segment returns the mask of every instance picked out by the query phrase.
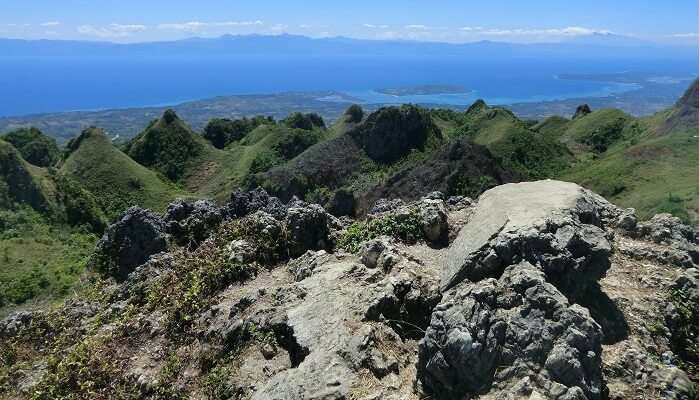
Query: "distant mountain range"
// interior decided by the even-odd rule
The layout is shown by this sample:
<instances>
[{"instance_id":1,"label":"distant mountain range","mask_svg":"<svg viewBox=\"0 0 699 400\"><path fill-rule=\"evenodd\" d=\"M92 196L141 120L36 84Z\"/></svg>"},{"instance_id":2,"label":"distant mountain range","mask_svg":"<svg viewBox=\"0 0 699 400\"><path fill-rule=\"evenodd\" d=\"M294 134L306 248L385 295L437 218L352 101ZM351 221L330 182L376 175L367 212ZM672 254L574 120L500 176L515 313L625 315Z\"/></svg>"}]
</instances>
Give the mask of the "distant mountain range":
<instances>
[{"instance_id":1,"label":"distant mountain range","mask_svg":"<svg viewBox=\"0 0 699 400\"><path fill-rule=\"evenodd\" d=\"M313 38L297 35L279 35L226 35L216 38L194 38L172 41L120 44L108 42L86 41L0 39L0 53L15 56L59 56L82 57L119 56L157 57L168 56L187 56L208 57L226 55L233 57L268 56L347 56L424 57L429 56L487 58L537 57L548 55L564 55L573 57L650 58L668 57L675 58L699 58L699 47L680 47L663 45L614 34L598 34L576 37L561 43L522 44L488 41L483 41L460 44L395 40L367 40L342 37L326 38Z\"/></svg>"}]
</instances>

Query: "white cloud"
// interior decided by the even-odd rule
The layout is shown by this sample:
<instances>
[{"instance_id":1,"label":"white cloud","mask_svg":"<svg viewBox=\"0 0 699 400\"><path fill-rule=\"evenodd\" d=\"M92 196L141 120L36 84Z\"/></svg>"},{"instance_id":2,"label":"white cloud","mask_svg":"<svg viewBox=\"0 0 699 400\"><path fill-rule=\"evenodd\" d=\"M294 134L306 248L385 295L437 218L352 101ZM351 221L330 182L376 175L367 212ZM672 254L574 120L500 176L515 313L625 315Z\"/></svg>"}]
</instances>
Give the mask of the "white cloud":
<instances>
[{"instance_id":1,"label":"white cloud","mask_svg":"<svg viewBox=\"0 0 699 400\"><path fill-rule=\"evenodd\" d=\"M311 25L307 24L300 24L298 27L301 29L311 29L312 27Z\"/></svg>"},{"instance_id":2,"label":"white cloud","mask_svg":"<svg viewBox=\"0 0 699 400\"><path fill-rule=\"evenodd\" d=\"M260 20L255 20L251 21L234 21L212 22L206 22L194 21L182 23L162 23L156 26L158 29L165 30L173 30L191 33L197 32L205 28L236 27L242 27L259 26L264 25L264 22Z\"/></svg>"},{"instance_id":3,"label":"white cloud","mask_svg":"<svg viewBox=\"0 0 699 400\"><path fill-rule=\"evenodd\" d=\"M260 20L256 20L254 21L235 21L217 22L206 24L203 25L220 26L259 26L264 25L264 22Z\"/></svg>"},{"instance_id":4,"label":"white cloud","mask_svg":"<svg viewBox=\"0 0 699 400\"><path fill-rule=\"evenodd\" d=\"M373 29L387 29L390 27L387 25L378 25L365 23L364 25L363 23L363 27Z\"/></svg>"},{"instance_id":5,"label":"white cloud","mask_svg":"<svg viewBox=\"0 0 699 400\"><path fill-rule=\"evenodd\" d=\"M612 32L608 30L599 30L582 27L576 27L543 29L493 29L485 30L466 27L460 29L462 32L471 33L478 35L497 36L524 37L568 37L587 36L597 34L611 34Z\"/></svg>"},{"instance_id":6,"label":"white cloud","mask_svg":"<svg viewBox=\"0 0 699 400\"><path fill-rule=\"evenodd\" d=\"M51 21L43 23L42 22L41 26L46 27L57 26L61 24L60 22L56 21Z\"/></svg>"},{"instance_id":7,"label":"white cloud","mask_svg":"<svg viewBox=\"0 0 699 400\"><path fill-rule=\"evenodd\" d=\"M207 25L207 24L201 22L195 21L190 22L182 23L162 23L157 26L158 29L167 30L174 30L188 32L195 32Z\"/></svg>"},{"instance_id":8,"label":"white cloud","mask_svg":"<svg viewBox=\"0 0 699 400\"><path fill-rule=\"evenodd\" d=\"M690 32L688 33L677 33L672 35L672 37L679 38L691 38L689 39L695 38L699 38L699 33L694 32Z\"/></svg>"},{"instance_id":9,"label":"white cloud","mask_svg":"<svg viewBox=\"0 0 699 400\"><path fill-rule=\"evenodd\" d=\"M412 25L407 25L406 24L405 29L412 30L426 30L428 27L426 25L418 24L414 24Z\"/></svg>"},{"instance_id":10,"label":"white cloud","mask_svg":"<svg viewBox=\"0 0 699 400\"><path fill-rule=\"evenodd\" d=\"M102 38L122 38L130 36L135 33L142 32L148 29L145 25L133 24L116 24L114 23L106 26L82 25L77 28L78 32L83 35L94 36Z\"/></svg>"},{"instance_id":11,"label":"white cloud","mask_svg":"<svg viewBox=\"0 0 699 400\"><path fill-rule=\"evenodd\" d=\"M287 29L288 27L288 25L284 24L276 24L272 26L271 25L270 30L275 31L282 31Z\"/></svg>"}]
</instances>

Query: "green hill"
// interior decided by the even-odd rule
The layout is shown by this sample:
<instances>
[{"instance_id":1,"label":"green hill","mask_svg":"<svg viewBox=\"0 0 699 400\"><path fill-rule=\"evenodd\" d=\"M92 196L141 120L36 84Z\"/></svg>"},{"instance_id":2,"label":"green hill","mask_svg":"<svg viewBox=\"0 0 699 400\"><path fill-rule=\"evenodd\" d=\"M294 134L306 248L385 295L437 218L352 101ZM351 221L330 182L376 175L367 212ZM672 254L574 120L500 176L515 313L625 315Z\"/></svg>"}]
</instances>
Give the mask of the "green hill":
<instances>
[{"instance_id":1,"label":"green hill","mask_svg":"<svg viewBox=\"0 0 699 400\"><path fill-rule=\"evenodd\" d=\"M196 138L196 134L176 114L173 110L166 110L161 118L153 122L141 133L126 144L125 151L131 158L142 165L158 171L173 181L178 181L184 176L193 159L201 155L203 148L202 142Z\"/></svg>"},{"instance_id":2,"label":"green hill","mask_svg":"<svg viewBox=\"0 0 699 400\"><path fill-rule=\"evenodd\" d=\"M11 144L0 139L0 266L0 308L39 297L51 299L65 295L76 282L84 267L84 259L92 248L96 239L92 232L100 233L105 226L105 219L93 196L71 180L58 174L52 169L45 169L29 164Z\"/></svg>"},{"instance_id":3,"label":"green hill","mask_svg":"<svg viewBox=\"0 0 699 400\"><path fill-rule=\"evenodd\" d=\"M35 128L23 128L11 132L0 137L0 138L13 145L27 162L40 167L46 167L55 165L59 161L61 153L55 139L43 134L41 131Z\"/></svg>"},{"instance_id":4,"label":"green hill","mask_svg":"<svg viewBox=\"0 0 699 400\"><path fill-rule=\"evenodd\" d=\"M491 107L481 100L477 100L465 113L441 112L440 116L450 128L447 135L453 137L469 137L476 143L488 147L501 161L503 165L531 179L546 177L565 167L572 159L571 153L554 135L541 133L531 129L531 125L516 117L511 111L501 107Z\"/></svg>"},{"instance_id":5,"label":"green hill","mask_svg":"<svg viewBox=\"0 0 699 400\"><path fill-rule=\"evenodd\" d=\"M68 145L68 156L60 168L60 173L78 183L95 196L102 209L112 217L116 215L131 205L136 205L161 211L166 205L177 197L189 196L188 192L161 178L157 173L146 168L134 161L112 144L111 140L100 129L91 128L82 132L80 136L72 140Z\"/></svg>"},{"instance_id":6,"label":"green hill","mask_svg":"<svg viewBox=\"0 0 699 400\"><path fill-rule=\"evenodd\" d=\"M699 122L699 107L697 101L699 97L699 82L695 82L674 108L646 118L634 119L616 110L607 110L593 113L573 122L564 134L572 138L590 138L603 131L607 136L602 135L603 143L610 143L606 151L592 152L558 176L579 183L601 194L619 205L636 208L642 217L648 217L661 212L669 212L695 224L699 223ZM625 120L623 127L618 121Z\"/></svg>"}]
</instances>

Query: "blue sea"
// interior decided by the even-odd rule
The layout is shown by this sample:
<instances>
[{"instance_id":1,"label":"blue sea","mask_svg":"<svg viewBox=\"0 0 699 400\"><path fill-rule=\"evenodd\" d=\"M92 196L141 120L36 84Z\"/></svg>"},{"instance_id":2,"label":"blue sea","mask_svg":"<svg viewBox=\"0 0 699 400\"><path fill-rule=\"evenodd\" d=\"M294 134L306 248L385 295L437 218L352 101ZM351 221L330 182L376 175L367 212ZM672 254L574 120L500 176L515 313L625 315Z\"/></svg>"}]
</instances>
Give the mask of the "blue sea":
<instances>
[{"instance_id":1,"label":"blue sea","mask_svg":"<svg viewBox=\"0 0 699 400\"><path fill-rule=\"evenodd\" d=\"M519 59L505 62L461 59L444 60L409 57L396 59L299 57L294 59L269 57L243 58L226 56L194 59L163 58L75 57L20 57L0 56L0 116L24 115L36 113L138 107L172 104L216 96L326 90L340 91L368 103L406 102L466 105L481 97L493 105L584 97L602 97L637 89L636 84L558 79L560 74L586 74L623 72L631 69L671 73L672 65L636 65L630 61L593 61ZM418 86L421 85L452 85L466 88L464 94L443 94L393 97L379 93L376 89Z\"/></svg>"}]
</instances>

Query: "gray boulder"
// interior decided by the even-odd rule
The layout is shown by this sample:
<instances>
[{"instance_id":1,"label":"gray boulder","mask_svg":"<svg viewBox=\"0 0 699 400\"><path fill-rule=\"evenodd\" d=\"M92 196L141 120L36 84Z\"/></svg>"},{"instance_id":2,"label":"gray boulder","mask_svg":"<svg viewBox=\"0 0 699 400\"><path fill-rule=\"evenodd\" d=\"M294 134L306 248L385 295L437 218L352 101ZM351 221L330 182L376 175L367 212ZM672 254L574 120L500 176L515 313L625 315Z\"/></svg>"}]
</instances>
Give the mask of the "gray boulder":
<instances>
[{"instance_id":1,"label":"gray boulder","mask_svg":"<svg viewBox=\"0 0 699 400\"><path fill-rule=\"evenodd\" d=\"M259 187L250 191L237 191L233 192L227 205L228 212L232 218L241 218L258 211L263 211L273 216L278 219L283 219L286 214L286 208L278 198L270 196L264 189Z\"/></svg>"},{"instance_id":2,"label":"gray boulder","mask_svg":"<svg viewBox=\"0 0 699 400\"><path fill-rule=\"evenodd\" d=\"M201 200L194 202L188 202L180 200L169 205L164 217L167 227L168 232L179 244L183 245L190 244L195 246L205 240L213 231L218 226L223 222L227 214L225 209L217 206L214 202L206 200Z\"/></svg>"},{"instance_id":3,"label":"gray boulder","mask_svg":"<svg viewBox=\"0 0 699 400\"><path fill-rule=\"evenodd\" d=\"M150 256L166 250L168 237L165 223L160 217L153 213L137 207L132 207L126 211L118 221L107 228L103 236L99 241L89 263L90 267L119 281L125 280L130 273L148 260Z\"/></svg>"},{"instance_id":4,"label":"gray boulder","mask_svg":"<svg viewBox=\"0 0 699 400\"><path fill-rule=\"evenodd\" d=\"M418 375L425 389L439 399L461 399L480 394L508 394L518 398L532 395L537 391L550 394L553 399L576 398L601 399L604 392L601 367L601 352L602 330L585 308L570 303L556 287L546 282L546 276L542 270L524 261L507 268L499 279L487 279L476 284L462 284L448 291L433 312L431 322L419 346Z\"/></svg>"},{"instance_id":5,"label":"gray boulder","mask_svg":"<svg viewBox=\"0 0 699 400\"><path fill-rule=\"evenodd\" d=\"M332 246L329 239L330 233L328 226L328 215L321 206L314 204L300 206L295 206L288 209L286 217L286 223L288 235L289 256L293 258L297 257L303 254L308 250L315 250L328 249Z\"/></svg>"},{"instance_id":6,"label":"gray boulder","mask_svg":"<svg viewBox=\"0 0 699 400\"><path fill-rule=\"evenodd\" d=\"M503 185L485 192L480 198L467 225L462 229L449 249L446 264L442 271L441 286L446 290L465 280L474 282L489 277L499 276L507 266L526 260L544 271L548 279L565 294L574 300L584 295L588 283L595 282L602 277L610 265L611 246L602 229L604 222L617 217L619 210L602 198L572 183L553 181L540 181L524 183Z\"/></svg>"}]
</instances>

